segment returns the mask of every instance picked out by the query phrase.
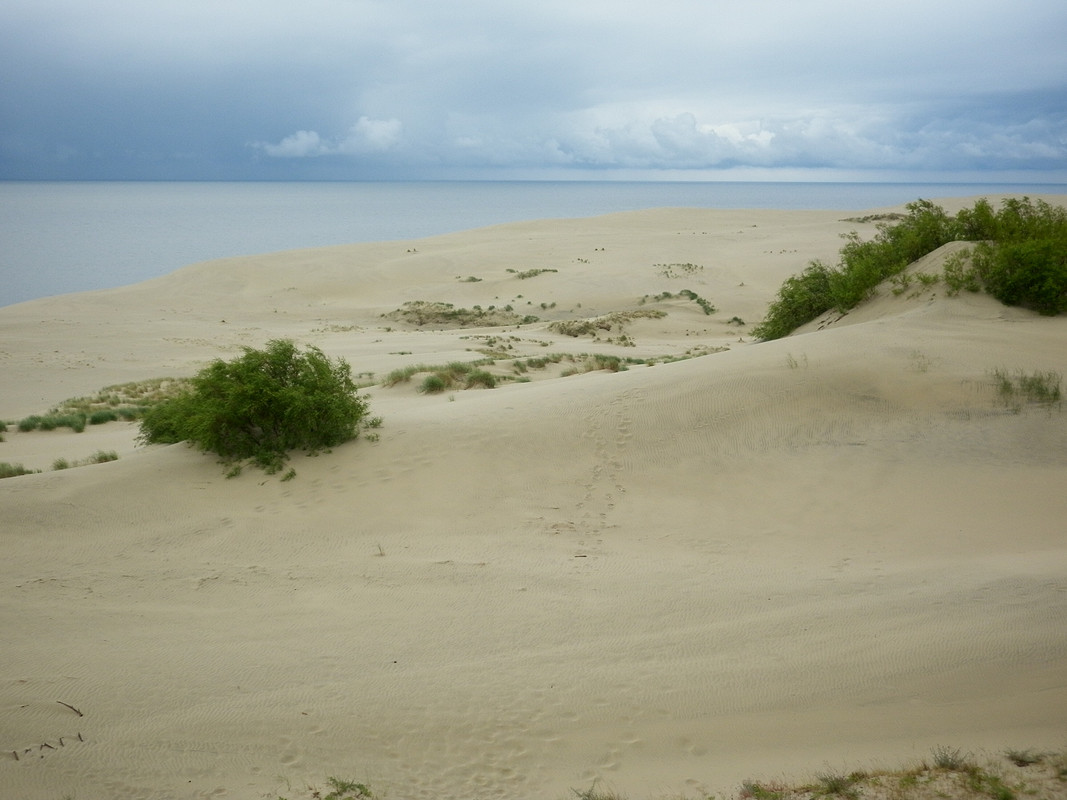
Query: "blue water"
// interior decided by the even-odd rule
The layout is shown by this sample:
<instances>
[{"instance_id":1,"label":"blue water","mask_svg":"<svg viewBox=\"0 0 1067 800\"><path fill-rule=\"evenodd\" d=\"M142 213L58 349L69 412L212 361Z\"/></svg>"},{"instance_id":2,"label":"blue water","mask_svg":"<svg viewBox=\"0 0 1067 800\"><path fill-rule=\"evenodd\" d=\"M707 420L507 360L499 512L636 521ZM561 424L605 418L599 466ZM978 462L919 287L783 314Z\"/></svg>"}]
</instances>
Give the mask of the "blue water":
<instances>
[{"instance_id":1,"label":"blue water","mask_svg":"<svg viewBox=\"0 0 1067 800\"><path fill-rule=\"evenodd\" d=\"M897 205L919 198L942 198L989 194L1067 194L1067 185L849 183L609 182L414 182L378 183L0 183L0 306L51 295L120 286L160 276L187 264L223 257L356 242L410 239L506 222L532 219L580 217L655 207L823 209L854 211Z\"/></svg>"}]
</instances>

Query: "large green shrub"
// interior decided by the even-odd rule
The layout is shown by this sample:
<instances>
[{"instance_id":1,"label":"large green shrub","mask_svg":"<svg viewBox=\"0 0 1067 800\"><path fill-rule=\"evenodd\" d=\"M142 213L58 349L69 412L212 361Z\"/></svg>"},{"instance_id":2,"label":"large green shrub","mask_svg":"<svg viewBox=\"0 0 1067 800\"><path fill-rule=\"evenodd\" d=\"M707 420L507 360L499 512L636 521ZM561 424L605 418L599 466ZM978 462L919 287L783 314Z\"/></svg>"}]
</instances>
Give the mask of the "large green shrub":
<instances>
[{"instance_id":1,"label":"large green shrub","mask_svg":"<svg viewBox=\"0 0 1067 800\"><path fill-rule=\"evenodd\" d=\"M141 439L147 443L190 442L231 462L250 459L271 473L280 469L291 450L317 451L356 438L368 409L367 397L358 395L348 364L342 359L331 361L318 349L310 346L301 352L290 340L272 340L263 351L245 347L244 355L232 361L216 360L194 377L189 390L148 410L141 424Z\"/></svg>"},{"instance_id":2,"label":"large green shrub","mask_svg":"<svg viewBox=\"0 0 1067 800\"><path fill-rule=\"evenodd\" d=\"M992 234L978 244L973 255L973 269L979 283L992 295L1006 304L1023 306L1047 315L1054 315L1067 311L1067 209L1054 207L1040 200L1033 204L1028 198L1004 200L1001 210L994 215L992 222Z\"/></svg>"},{"instance_id":3,"label":"large green shrub","mask_svg":"<svg viewBox=\"0 0 1067 800\"><path fill-rule=\"evenodd\" d=\"M881 282L898 274L918 259L952 240L977 242L969 268L958 259L946 265L946 279L951 289L984 289L1007 305L1021 305L1049 315L1067 311L1067 210L1039 200L1035 203L1025 198L1007 198L998 212L984 198L950 218L942 208L922 199L907 205L908 214L895 224L880 223L878 234L870 241L862 241L855 232L848 234L835 268L814 261L801 275L787 278L762 323L752 330L759 339L779 339L828 310L847 311L870 297Z\"/></svg>"},{"instance_id":4,"label":"large green shrub","mask_svg":"<svg viewBox=\"0 0 1067 800\"><path fill-rule=\"evenodd\" d=\"M792 276L784 282L764 321L753 330L753 334L760 339L776 339L787 335L800 326L834 307L831 285L832 269L820 261L814 261L798 276Z\"/></svg>"}]
</instances>

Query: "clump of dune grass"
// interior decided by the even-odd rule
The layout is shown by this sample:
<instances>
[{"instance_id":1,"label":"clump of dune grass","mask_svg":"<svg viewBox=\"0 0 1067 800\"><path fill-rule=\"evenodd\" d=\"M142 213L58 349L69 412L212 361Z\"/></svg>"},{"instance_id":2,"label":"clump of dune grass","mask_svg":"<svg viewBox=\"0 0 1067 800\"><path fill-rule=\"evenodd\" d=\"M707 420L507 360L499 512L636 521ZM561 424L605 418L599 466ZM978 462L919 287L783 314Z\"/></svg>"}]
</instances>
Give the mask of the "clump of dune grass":
<instances>
[{"instance_id":1,"label":"clump of dune grass","mask_svg":"<svg viewBox=\"0 0 1067 800\"><path fill-rule=\"evenodd\" d=\"M106 463L112 461L118 460L118 454L115 450L110 451L98 450L92 455L86 458L74 461L64 458L58 458L52 462L52 469L57 471L94 464Z\"/></svg>"},{"instance_id":2,"label":"clump of dune grass","mask_svg":"<svg viewBox=\"0 0 1067 800\"><path fill-rule=\"evenodd\" d=\"M971 763L969 755L965 755L957 748L953 748L943 745L938 745L932 751L933 759L933 763L936 768L944 770L957 771L968 767Z\"/></svg>"},{"instance_id":3,"label":"clump of dune grass","mask_svg":"<svg viewBox=\"0 0 1067 800\"><path fill-rule=\"evenodd\" d=\"M1018 414L1024 405L1032 404L1043 406L1050 409L1054 406L1062 406L1062 375L1054 371L1037 371L1027 374L1018 370L1011 372L998 367L992 371L992 379L998 403Z\"/></svg>"},{"instance_id":4,"label":"clump of dune grass","mask_svg":"<svg viewBox=\"0 0 1067 800\"><path fill-rule=\"evenodd\" d=\"M25 468L21 463L0 462L0 479L14 477L30 474L40 473L40 470L30 469Z\"/></svg>"},{"instance_id":5,"label":"clump of dune grass","mask_svg":"<svg viewBox=\"0 0 1067 800\"><path fill-rule=\"evenodd\" d=\"M49 413L44 415L31 415L22 419L18 423L18 430L22 432L28 432L36 430L50 431L65 427L70 429L77 433L84 432L87 418L84 414L76 413Z\"/></svg>"},{"instance_id":6,"label":"clump of dune grass","mask_svg":"<svg viewBox=\"0 0 1067 800\"><path fill-rule=\"evenodd\" d=\"M747 780L742 783L741 791L739 797L745 800L783 800L786 790L781 784L760 782L751 780Z\"/></svg>"},{"instance_id":7,"label":"clump of dune grass","mask_svg":"<svg viewBox=\"0 0 1067 800\"><path fill-rule=\"evenodd\" d=\"M428 373L423 379L419 387L421 393L434 394L458 387L468 389L479 387L486 388L496 388L497 377L480 367L488 366L495 363L495 359L487 358L468 362L453 361L443 365L417 364L395 370L388 374L381 384L386 387L408 382L416 375Z\"/></svg>"},{"instance_id":8,"label":"clump of dune grass","mask_svg":"<svg viewBox=\"0 0 1067 800\"><path fill-rule=\"evenodd\" d=\"M847 774L835 772L829 772L817 775L817 784L815 788L816 794L824 796L833 795L853 799L858 796L855 786L861 781L869 777L867 772L854 772Z\"/></svg>"}]
</instances>

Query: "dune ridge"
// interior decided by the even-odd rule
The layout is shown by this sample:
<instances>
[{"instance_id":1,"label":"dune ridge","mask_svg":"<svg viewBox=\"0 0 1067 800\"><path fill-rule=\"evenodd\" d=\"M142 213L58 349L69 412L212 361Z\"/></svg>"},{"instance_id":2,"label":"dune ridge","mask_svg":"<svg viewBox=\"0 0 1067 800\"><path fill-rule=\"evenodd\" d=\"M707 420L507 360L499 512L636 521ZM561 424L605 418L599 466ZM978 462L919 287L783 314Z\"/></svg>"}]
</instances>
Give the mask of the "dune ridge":
<instances>
[{"instance_id":1,"label":"dune ridge","mask_svg":"<svg viewBox=\"0 0 1067 800\"><path fill-rule=\"evenodd\" d=\"M908 297L886 292L843 318L821 318L787 339L755 344L747 335L781 282L814 258L833 260L845 231L875 229L843 212L666 210L522 223L420 240L273 254L199 264L133 287L33 301L0 309L5 384L0 414L10 420L113 382L192 373L206 361L280 336L315 345L379 379L400 366L473 359L507 346L493 367L554 351L666 359L702 348L702 357L570 376L532 370L530 382L424 396L415 382L368 389L381 436L292 461L298 478L285 484L251 469L228 481L214 459L182 446L139 448L133 425L114 423L84 433L7 433L0 457L47 471L0 481L4 558L3 748L24 758L0 757L0 789L14 797L271 797L331 774L356 778L391 798L561 797L596 780L636 796L730 792L768 771L801 778L820 766L880 766L927 755L938 744L995 752L1007 746L1062 750L1067 737L1067 551L1062 534L1067 512L1067 417L1057 408L999 406L989 378L994 368L1067 371L1067 319L1041 317L974 294L948 298L938 285ZM541 321L490 329L421 327L382 317L413 299L514 309ZM639 308L667 312L615 330L574 338L548 329L551 321ZM79 457L106 440L120 460L56 473L46 469L56 455ZM705 297L719 310L709 316L680 289ZM673 278L660 265L700 266Z\"/></svg>"}]
</instances>

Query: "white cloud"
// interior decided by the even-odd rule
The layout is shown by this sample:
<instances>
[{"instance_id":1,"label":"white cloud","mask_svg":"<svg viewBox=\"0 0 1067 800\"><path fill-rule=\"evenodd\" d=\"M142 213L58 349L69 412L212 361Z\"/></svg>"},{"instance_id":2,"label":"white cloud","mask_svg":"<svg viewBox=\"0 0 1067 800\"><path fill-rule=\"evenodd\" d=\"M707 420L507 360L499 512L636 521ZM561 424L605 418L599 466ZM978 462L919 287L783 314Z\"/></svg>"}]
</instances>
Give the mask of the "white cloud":
<instances>
[{"instance_id":1,"label":"white cloud","mask_svg":"<svg viewBox=\"0 0 1067 800\"><path fill-rule=\"evenodd\" d=\"M257 142L252 145L275 158L299 158L342 155L356 155L387 151L397 145L400 140L403 128L402 123L396 119L373 119L362 115L344 138L334 141L323 139L316 131L300 130L284 138L277 144Z\"/></svg>"},{"instance_id":2,"label":"white cloud","mask_svg":"<svg viewBox=\"0 0 1067 800\"><path fill-rule=\"evenodd\" d=\"M278 144L257 143L269 156L284 158L295 158L322 155L326 152L326 148L318 132L301 130L281 140Z\"/></svg>"},{"instance_id":3,"label":"white cloud","mask_svg":"<svg viewBox=\"0 0 1067 800\"><path fill-rule=\"evenodd\" d=\"M340 152L353 152L384 151L395 147L400 141L403 128L401 121L395 118L385 119L372 119L363 115L350 130L349 135L339 147Z\"/></svg>"}]
</instances>

